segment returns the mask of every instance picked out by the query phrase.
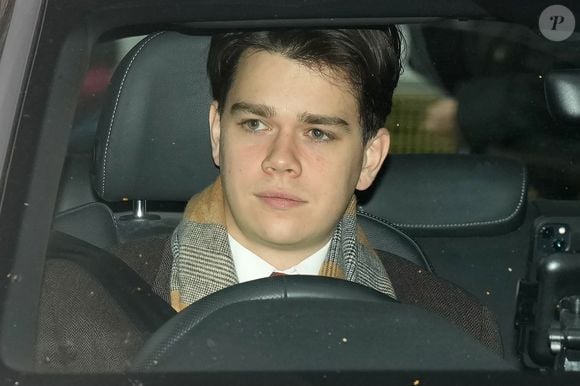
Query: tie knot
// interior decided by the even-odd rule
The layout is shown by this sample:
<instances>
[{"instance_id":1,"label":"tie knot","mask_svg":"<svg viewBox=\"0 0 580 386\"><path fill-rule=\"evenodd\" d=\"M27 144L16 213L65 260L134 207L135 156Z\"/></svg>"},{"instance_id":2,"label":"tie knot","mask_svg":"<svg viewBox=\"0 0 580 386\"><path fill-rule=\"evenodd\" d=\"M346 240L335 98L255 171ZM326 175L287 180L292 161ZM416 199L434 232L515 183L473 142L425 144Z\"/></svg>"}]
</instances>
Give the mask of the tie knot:
<instances>
[{"instance_id":1,"label":"tie knot","mask_svg":"<svg viewBox=\"0 0 580 386\"><path fill-rule=\"evenodd\" d=\"M286 276L286 274L282 272L275 271L271 273L270 277L282 276Z\"/></svg>"}]
</instances>

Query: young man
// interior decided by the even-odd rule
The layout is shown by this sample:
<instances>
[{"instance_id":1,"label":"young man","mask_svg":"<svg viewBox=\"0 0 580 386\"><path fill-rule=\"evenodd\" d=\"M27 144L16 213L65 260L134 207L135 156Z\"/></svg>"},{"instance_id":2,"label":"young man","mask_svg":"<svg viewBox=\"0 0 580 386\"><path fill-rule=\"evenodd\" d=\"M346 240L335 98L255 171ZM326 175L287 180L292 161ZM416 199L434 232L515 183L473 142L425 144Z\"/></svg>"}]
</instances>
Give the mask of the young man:
<instances>
[{"instance_id":1,"label":"young man","mask_svg":"<svg viewBox=\"0 0 580 386\"><path fill-rule=\"evenodd\" d=\"M382 127L390 110L392 94L400 73L400 38L397 30L392 27L385 31L359 30L305 30L224 34L213 37L208 60L208 70L214 98L209 115L214 163L220 167L220 180L189 202L184 220L174 234L172 245L171 303L178 310L208 294L235 283L269 276L273 273L323 275L343 278L367 285L396 298L387 273L372 249L357 236L354 191L371 185L387 154L389 143L388 131Z\"/></svg>"},{"instance_id":2,"label":"young man","mask_svg":"<svg viewBox=\"0 0 580 386\"><path fill-rule=\"evenodd\" d=\"M290 30L226 33L214 37L209 51L208 68L214 100L210 107L209 115L213 160L220 169L220 179L188 202L183 220L172 236L171 245L158 276L156 286L177 311L214 292L237 283L283 273L330 276L360 283L401 301L417 303L454 321L493 349L501 352L501 344L490 313L461 291L431 275L418 273L416 267L388 254L379 257L357 226L355 190L369 188L389 151L389 133L383 126L391 109L392 95L401 71L400 59L401 43L399 32L394 26L382 30ZM471 308L469 316L464 315L463 304Z\"/></svg>"}]
</instances>

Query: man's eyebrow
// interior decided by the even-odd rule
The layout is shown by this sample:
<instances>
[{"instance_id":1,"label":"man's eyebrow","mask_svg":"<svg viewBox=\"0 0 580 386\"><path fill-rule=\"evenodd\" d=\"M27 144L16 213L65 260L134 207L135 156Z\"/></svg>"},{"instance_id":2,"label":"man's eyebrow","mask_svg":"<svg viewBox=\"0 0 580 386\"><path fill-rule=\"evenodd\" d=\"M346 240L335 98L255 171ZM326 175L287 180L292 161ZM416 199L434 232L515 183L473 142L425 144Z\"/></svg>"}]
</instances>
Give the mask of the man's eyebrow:
<instances>
[{"instance_id":1,"label":"man's eyebrow","mask_svg":"<svg viewBox=\"0 0 580 386\"><path fill-rule=\"evenodd\" d=\"M300 121L308 124L317 125L337 126L342 128L346 130L346 131L350 131L350 127L348 123L343 119L339 117L316 114L306 113L302 113L299 117Z\"/></svg>"},{"instance_id":2,"label":"man's eyebrow","mask_svg":"<svg viewBox=\"0 0 580 386\"><path fill-rule=\"evenodd\" d=\"M345 120L339 117L304 112L304 113L299 114L298 118L301 122L313 125L337 126L342 128L349 133L350 129L350 126ZM244 102L237 102L232 105L230 111L232 114L242 112L249 113L266 118L270 118L276 115L276 110L274 107L262 104L255 104Z\"/></svg>"},{"instance_id":3,"label":"man's eyebrow","mask_svg":"<svg viewBox=\"0 0 580 386\"><path fill-rule=\"evenodd\" d=\"M276 115L276 110L272 107L267 105L259 104L254 104L243 102L237 102L232 105L230 111L232 114L240 112L244 112L249 113L263 117L268 118L272 117Z\"/></svg>"}]
</instances>

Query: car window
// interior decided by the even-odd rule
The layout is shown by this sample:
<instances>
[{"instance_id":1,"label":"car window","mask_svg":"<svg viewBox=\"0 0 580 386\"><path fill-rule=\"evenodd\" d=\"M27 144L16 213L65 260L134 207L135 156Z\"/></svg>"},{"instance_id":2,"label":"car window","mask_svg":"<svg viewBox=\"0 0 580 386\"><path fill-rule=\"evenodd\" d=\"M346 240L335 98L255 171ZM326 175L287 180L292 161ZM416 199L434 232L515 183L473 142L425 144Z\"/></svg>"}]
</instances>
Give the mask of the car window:
<instances>
[{"instance_id":1,"label":"car window","mask_svg":"<svg viewBox=\"0 0 580 386\"><path fill-rule=\"evenodd\" d=\"M401 26L405 42L404 70L395 93L392 111L385 125L392 136L391 154L454 154L499 156L517 159L528 167L530 182L529 194L531 198L561 198L578 197L579 191L578 180L576 134L565 127L561 127L549 113L543 99L543 77L554 69L574 67L579 64L580 58L570 53L566 46L555 45L528 29L500 22L458 22L454 21L406 25ZM113 73L121 60L132 48L149 38L144 35L98 43L95 47L79 98L69 149L71 167L79 167L89 170L93 167L83 164L93 159L94 141L105 98L110 98L106 91ZM130 201L106 203L114 212L121 240L132 238L132 227L126 227L124 219L135 214ZM483 302L494 295L487 289L479 289L466 283L465 278L449 275L449 279L479 295ZM160 202L150 201L148 211L167 210L177 217L184 206ZM545 151L554 144L570 142L556 153ZM100 200L87 192L84 204ZM123 254L127 251L112 246L113 253ZM59 208L61 214L72 209L70 205ZM512 320L512 315L501 315L502 319ZM454 42L453 49L448 45L449 40ZM64 181L70 178L65 170ZM526 274L521 267L518 274ZM523 251L520 260L525 261Z\"/></svg>"},{"instance_id":2,"label":"car window","mask_svg":"<svg viewBox=\"0 0 580 386\"><path fill-rule=\"evenodd\" d=\"M563 126L550 114L544 100L544 77L555 69L576 68L580 59L572 47L576 44L576 34L564 42L553 42L525 27L494 22L447 22L430 25L414 25L405 30L407 41L407 64L395 96L393 112L387 123L393 137L392 151L404 153L448 153L499 154L520 159L528 166L532 185L531 193L538 197L551 198L577 198L580 193L577 159L577 131ZM558 152L549 152L549 148L557 148Z\"/></svg>"},{"instance_id":3,"label":"car window","mask_svg":"<svg viewBox=\"0 0 580 386\"><path fill-rule=\"evenodd\" d=\"M410 64L414 61L413 54L421 50L414 47L422 43L415 36L414 28L407 26L402 26L402 30L405 40L406 54L404 58L404 70L395 93L393 110L388 119L386 124L393 138L391 151L395 153L456 153L459 149L459 141L452 109L454 107L447 91L438 85L436 79L430 78L416 69Z\"/></svg>"},{"instance_id":4,"label":"car window","mask_svg":"<svg viewBox=\"0 0 580 386\"><path fill-rule=\"evenodd\" d=\"M92 52L88 70L85 74L83 82L75 112L74 130L72 132L69 147L69 153L87 153L91 151L94 139L98 119L105 94L113 73L121 60L135 44L141 40L143 36L123 38L96 44Z\"/></svg>"}]
</instances>

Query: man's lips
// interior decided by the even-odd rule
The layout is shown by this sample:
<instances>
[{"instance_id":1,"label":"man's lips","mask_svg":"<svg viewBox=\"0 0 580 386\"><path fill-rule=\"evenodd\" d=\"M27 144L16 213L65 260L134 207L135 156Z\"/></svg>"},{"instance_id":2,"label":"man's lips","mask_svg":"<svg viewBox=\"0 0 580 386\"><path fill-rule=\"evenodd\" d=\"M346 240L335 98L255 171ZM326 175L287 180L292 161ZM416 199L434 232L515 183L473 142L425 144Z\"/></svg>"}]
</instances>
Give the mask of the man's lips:
<instances>
[{"instance_id":1,"label":"man's lips","mask_svg":"<svg viewBox=\"0 0 580 386\"><path fill-rule=\"evenodd\" d=\"M255 194L259 199L267 205L275 209L288 209L297 207L307 203L307 201L297 196L288 193L280 192L271 192L268 191Z\"/></svg>"}]
</instances>

